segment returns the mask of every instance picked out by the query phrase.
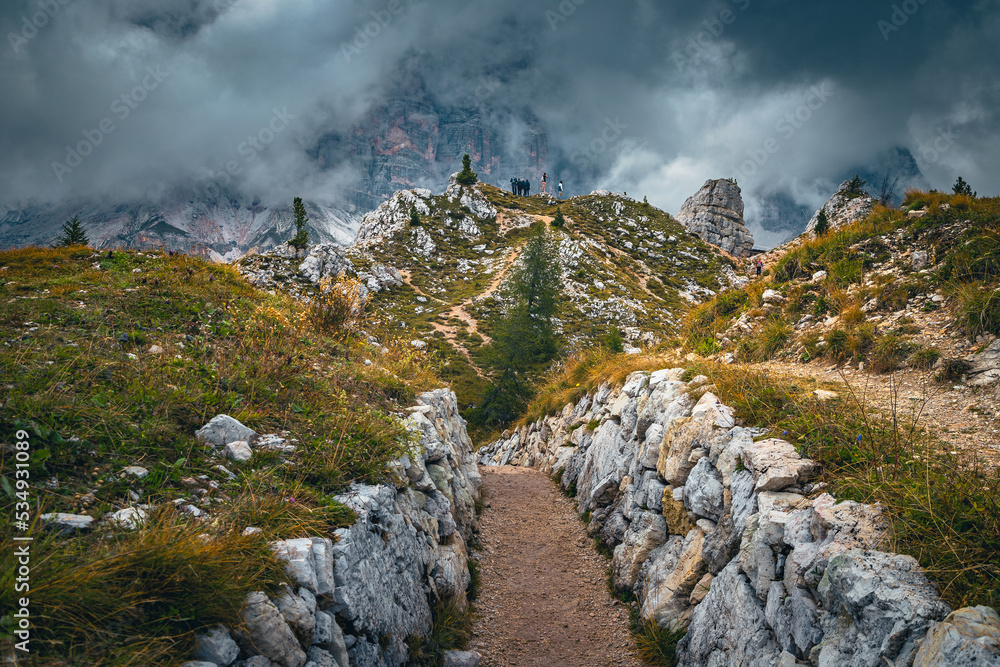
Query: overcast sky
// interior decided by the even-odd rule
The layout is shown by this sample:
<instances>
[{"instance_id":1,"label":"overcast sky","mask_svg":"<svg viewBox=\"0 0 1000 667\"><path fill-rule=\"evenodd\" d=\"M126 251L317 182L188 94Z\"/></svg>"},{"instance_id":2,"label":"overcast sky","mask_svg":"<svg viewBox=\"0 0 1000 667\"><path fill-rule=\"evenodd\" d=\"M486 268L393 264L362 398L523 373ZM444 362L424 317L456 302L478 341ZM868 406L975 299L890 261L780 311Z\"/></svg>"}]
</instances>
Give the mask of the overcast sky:
<instances>
[{"instance_id":1,"label":"overcast sky","mask_svg":"<svg viewBox=\"0 0 1000 667\"><path fill-rule=\"evenodd\" d=\"M356 175L350 164L318 166L313 150L319 137L349 132L371 106L384 99L404 63L419 68L424 83L441 102L456 105L503 104L509 109L530 109L550 136L549 171L575 192L571 178L643 196L672 212L708 178L736 177L747 193L788 192L798 203L819 206L831 193L832 179L885 148L908 147L931 185L948 189L960 173L982 194L999 194L1000 0L942 0L803 2L744 0L704 2L552 0L5 0L0 7L0 91L0 205L32 199L55 201L75 195L127 201L230 178L243 194L285 200L296 194L329 201ZM518 132L508 113L505 131Z\"/></svg>"}]
</instances>

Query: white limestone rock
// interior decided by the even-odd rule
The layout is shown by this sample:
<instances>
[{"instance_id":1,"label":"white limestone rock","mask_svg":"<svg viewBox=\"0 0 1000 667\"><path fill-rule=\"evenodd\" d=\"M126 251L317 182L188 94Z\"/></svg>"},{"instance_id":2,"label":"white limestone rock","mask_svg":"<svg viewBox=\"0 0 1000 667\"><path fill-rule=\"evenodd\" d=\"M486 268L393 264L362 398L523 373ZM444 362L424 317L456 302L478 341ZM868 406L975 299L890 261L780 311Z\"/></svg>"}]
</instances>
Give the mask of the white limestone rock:
<instances>
[{"instance_id":1,"label":"white limestone rock","mask_svg":"<svg viewBox=\"0 0 1000 667\"><path fill-rule=\"evenodd\" d=\"M229 443L241 440L253 444L258 436L257 432L245 426L237 420L227 415L221 414L215 417L195 433L198 440L215 447L223 447Z\"/></svg>"},{"instance_id":2,"label":"white limestone rock","mask_svg":"<svg viewBox=\"0 0 1000 667\"><path fill-rule=\"evenodd\" d=\"M354 273L353 263L345 256L343 247L335 244L318 244L310 249L308 255L299 266L298 270L313 284L319 284L321 280L328 278L335 279L347 273Z\"/></svg>"},{"instance_id":3,"label":"white limestone rock","mask_svg":"<svg viewBox=\"0 0 1000 667\"><path fill-rule=\"evenodd\" d=\"M82 531L90 527L95 518L84 515L78 515L67 513L47 513L41 515L40 518L47 525L66 533Z\"/></svg>"},{"instance_id":4,"label":"white limestone rock","mask_svg":"<svg viewBox=\"0 0 1000 667\"><path fill-rule=\"evenodd\" d=\"M262 654L282 667L303 667L307 661L307 655L302 649L292 630L285 621L278 609L263 592L253 592L248 595L241 613L244 628L236 632L237 639L242 649L251 655Z\"/></svg>"},{"instance_id":5,"label":"white limestone rock","mask_svg":"<svg viewBox=\"0 0 1000 667\"><path fill-rule=\"evenodd\" d=\"M222 667L230 665L239 655L239 647L226 628L217 625L206 633L196 635L193 657Z\"/></svg>"},{"instance_id":6,"label":"white limestone rock","mask_svg":"<svg viewBox=\"0 0 1000 667\"><path fill-rule=\"evenodd\" d=\"M830 230L864 219L869 216L874 209L875 200L866 194L856 196L849 192L849 181L845 181L838 188L836 192L824 206L822 210L826 210ZM806 225L806 233L812 233L815 229L819 214L819 209Z\"/></svg>"}]
</instances>

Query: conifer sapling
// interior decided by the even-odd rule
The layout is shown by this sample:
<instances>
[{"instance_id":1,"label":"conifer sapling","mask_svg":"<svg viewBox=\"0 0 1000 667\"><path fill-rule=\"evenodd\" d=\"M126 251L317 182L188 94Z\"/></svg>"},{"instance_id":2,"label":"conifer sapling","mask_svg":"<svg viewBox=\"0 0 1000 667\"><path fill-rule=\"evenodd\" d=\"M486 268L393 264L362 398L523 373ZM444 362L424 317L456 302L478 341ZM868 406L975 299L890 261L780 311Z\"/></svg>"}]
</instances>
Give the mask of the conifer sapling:
<instances>
[{"instance_id":1,"label":"conifer sapling","mask_svg":"<svg viewBox=\"0 0 1000 667\"><path fill-rule=\"evenodd\" d=\"M293 204L294 220L296 234L288 244L300 251L308 246L309 238L308 230L306 230L305 225L308 220L302 198L296 197Z\"/></svg>"},{"instance_id":2,"label":"conifer sapling","mask_svg":"<svg viewBox=\"0 0 1000 667\"><path fill-rule=\"evenodd\" d=\"M825 208L821 208L818 214L814 232L817 237L824 236L829 230L829 220Z\"/></svg>"},{"instance_id":3,"label":"conifer sapling","mask_svg":"<svg viewBox=\"0 0 1000 667\"><path fill-rule=\"evenodd\" d=\"M56 241L56 247L67 247L77 245L89 245L89 241L77 215L65 223L62 228L62 234Z\"/></svg>"},{"instance_id":4,"label":"conifer sapling","mask_svg":"<svg viewBox=\"0 0 1000 667\"><path fill-rule=\"evenodd\" d=\"M551 223L552 227L561 228L565 225L565 219L563 214L561 211L561 207L557 207L557 209L553 219Z\"/></svg>"},{"instance_id":5,"label":"conifer sapling","mask_svg":"<svg viewBox=\"0 0 1000 667\"><path fill-rule=\"evenodd\" d=\"M458 184L466 186L473 186L478 180L478 175L472 171L471 164L471 158L469 154L465 154L463 158L463 170L457 175L456 180Z\"/></svg>"}]
</instances>

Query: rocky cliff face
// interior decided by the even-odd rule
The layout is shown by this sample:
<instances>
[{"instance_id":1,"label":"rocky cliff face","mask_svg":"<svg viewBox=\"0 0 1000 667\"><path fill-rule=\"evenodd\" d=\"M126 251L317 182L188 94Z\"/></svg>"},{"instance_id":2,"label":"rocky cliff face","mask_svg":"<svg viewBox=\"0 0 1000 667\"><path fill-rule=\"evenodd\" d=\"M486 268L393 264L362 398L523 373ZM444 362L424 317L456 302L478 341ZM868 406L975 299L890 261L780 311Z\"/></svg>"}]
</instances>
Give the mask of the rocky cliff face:
<instances>
[{"instance_id":1,"label":"rocky cliff face","mask_svg":"<svg viewBox=\"0 0 1000 667\"><path fill-rule=\"evenodd\" d=\"M879 507L838 501L809 482L816 464L800 456L792 445L779 439L756 441L757 431L736 426L732 410L706 390L706 377L682 383L680 368L631 375L620 390L607 385L557 414L518 429L480 451L481 465L524 465L559 474L563 487L575 491L580 513L591 512L589 531L614 550L611 577L616 588L635 593L642 616L666 627L688 631L677 651L679 666L840 666L978 664L987 646L988 664L999 664L1000 618L991 611L963 610L952 615L914 559L886 552L886 523Z\"/></svg>"},{"instance_id":2,"label":"rocky cliff face","mask_svg":"<svg viewBox=\"0 0 1000 667\"><path fill-rule=\"evenodd\" d=\"M708 180L699 191L685 202L676 219L689 230L707 242L717 246L737 257L748 256L754 245L754 239L745 226L743 217L744 205L739 187L734 181L724 180Z\"/></svg>"},{"instance_id":3,"label":"rocky cliff face","mask_svg":"<svg viewBox=\"0 0 1000 667\"><path fill-rule=\"evenodd\" d=\"M441 103L424 90L420 84L412 82L404 94L373 109L349 138L336 135L326 136L320 140L318 150L320 163L334 165L347 158L362 176L351 202L362 210L374 209L399 190L415 188L445 189L450 174L460 169L463 155L468 153L481 180L496 185L503 185L515 176L538 182L548 159L547 137L538 120L527 110L521 121L524 130L513 143L505 134L506 127L482 108Z\"/></svg>"},{"instance_id":4,"label":"rocky cliff face","mask_svg":"<svg viewBox=\"0 0 1000 667\"><path fill-rule=\"evenodd\" d=\"M446 389L420 395L406 422L420 443L410 454L397 461L394 468L395 483L375 486L357 485L336 499L352 508L359 518L353 526L336 531L336 540L317 538L283 540L272 545L277 555L284 561L294 584L272 600L263 591L250 594L243 610L244 627L230 631L222 627L199 638L192 667L272 667L276 664L285 667L399 667L408 663L407 637L428 637L432 625L431 603L456 598L463 599L470 579L466 542L472 538L477 522L475 505L480 496L481 479L464 421L459 415L455 395Z\"/></svg>"},{"instance_id":5,"label":"rocky cliff face","mask_svg":"<svg viewBox=\"0 0 1000 667\"><path fill-rule=\"evenodd\" d=\"M874 199L866 194L852 193L849 186L850 181L845 181L839 187L836 192L821 210L825 210L829 221L829 229L833 229L862 220L870 215L874 208ZM806 226L806 232L814 232L820 211L818 209Z\"/></svg>"}]
</instances>

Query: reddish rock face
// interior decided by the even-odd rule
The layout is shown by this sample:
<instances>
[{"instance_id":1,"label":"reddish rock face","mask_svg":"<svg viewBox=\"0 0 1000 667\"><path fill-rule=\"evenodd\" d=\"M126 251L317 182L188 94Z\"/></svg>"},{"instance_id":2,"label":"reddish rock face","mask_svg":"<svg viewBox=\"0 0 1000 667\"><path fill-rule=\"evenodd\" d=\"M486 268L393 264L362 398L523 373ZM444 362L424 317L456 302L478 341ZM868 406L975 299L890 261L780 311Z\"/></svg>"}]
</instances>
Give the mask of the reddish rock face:
<instances>
[{"instance_id":1,"label":"reddish rock face","mask_svg":"<svg viewBox=\"0 0 1000 667\"><path fill-rule=\"evenodd\" d=\"M355 130L350 140L351 162L357 165L364 176L352 202L362 210L373 209L399 189L426 187L436 192L445 189L450 174L460 169L463 155L468 153L481 180L505 188L512 177L527 178L540 190L541 175L546 169L548 146L546 137L537 121L530 118L518 141L507 141L501 125L475 108L441 107L426 99L396 99L375 109ZM337 136L320 139L319 158L324 164L334 164L343 157L343 140Z\"/></svg>"}]
</instances>

